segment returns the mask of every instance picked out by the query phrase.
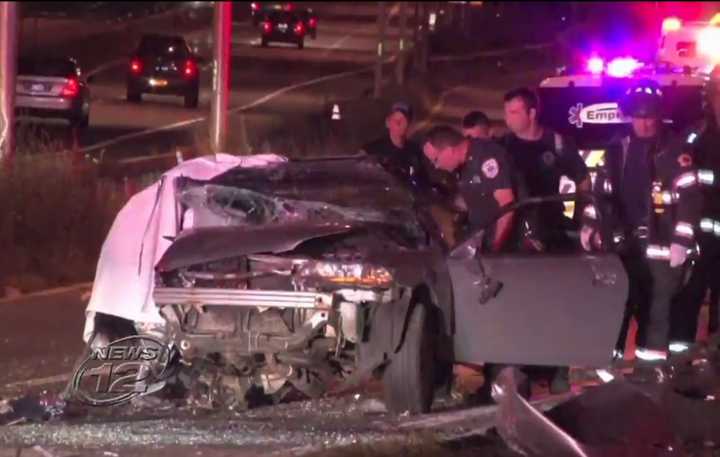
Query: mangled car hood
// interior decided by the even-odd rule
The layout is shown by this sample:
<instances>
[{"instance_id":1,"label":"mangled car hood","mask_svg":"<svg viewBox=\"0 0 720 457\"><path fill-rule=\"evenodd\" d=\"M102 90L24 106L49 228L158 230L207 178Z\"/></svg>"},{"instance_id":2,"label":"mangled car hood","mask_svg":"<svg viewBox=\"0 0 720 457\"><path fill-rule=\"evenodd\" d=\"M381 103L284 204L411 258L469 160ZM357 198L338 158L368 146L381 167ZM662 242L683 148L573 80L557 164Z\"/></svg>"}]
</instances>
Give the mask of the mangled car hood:
<instances>
[{"instance_id":1,"label":"mangled car hood","mask_svg":"<svg viewBox=\"0 0 720 457\"><path fill-rule=\"evenodd\" d=\"M348 225L332 224L321 225L317 224L295 224L287 226L275 226L271 228L261 227L251 228L235 226L199 228L192 229L182 234L166 252L156 267L158 271L165 272L205 262L217 261L238 256L257 253L272 253L276 254L293 250L301 243L310 239L349 232L352 227Z\"/></svg>"},{"instance_id":2,"label":"mangled car hood","mask_svg":"<svg viewBox=\"0 0 720 457\"><path fill-rule=\"evenodd\" d=\"M347 233L358 229L383 228L392 233L398 244L413 247L424 238L424 233L413 211L414 200L412 194L374 162L360 159L309 161L284 163L261 170L233 169L211 180L178 179L176 183L176 196L182 207L182 218L192 218L192 230L184 232L177 238L157 265L158 271L168 271L204 262L209 262L252 253L279 253L292 250L306 240ZM188 225L181 220L179 225Z\"/></svg>"}]
</instances>

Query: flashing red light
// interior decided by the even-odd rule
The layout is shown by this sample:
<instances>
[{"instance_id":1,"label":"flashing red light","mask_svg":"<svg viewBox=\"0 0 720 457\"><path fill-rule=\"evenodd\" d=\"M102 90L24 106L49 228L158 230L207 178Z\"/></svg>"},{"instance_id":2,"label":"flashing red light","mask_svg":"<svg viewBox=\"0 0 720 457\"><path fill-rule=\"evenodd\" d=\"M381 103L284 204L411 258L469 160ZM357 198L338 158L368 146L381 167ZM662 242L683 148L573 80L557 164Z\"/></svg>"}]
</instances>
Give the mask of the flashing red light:
<instances>
[{"instance_id":1,"label":"flashing red light","mask_svg":"<svg viewBox=\"0 0 720 457\"><path fill-rule=\"evenodd\" d=\"M184 75L189 78L194 77L197 73L197 67L196 63L192 60L187 60L185 63Z\"/></svg>"},{"instance_id":2,"label":"flashing red light","mask_svg":"<svg viewBox=\"0 0 720 457\"><path fill-rule=\"evenodd\" d=\"M271 32L272 30L272 26L271 22L267 21L266 21L262 23L263 27L263 33L267 34Z\"/></svg>"},{"instance_id":3,"label":"flashing red light","mask_svg":"<svg viewBox=\"0 0 720 457\"><path fill-rule=\"evenodd\" d=\"M255 2L253 2L252 1L251 6L252 11L258 11L259 9L259 4Z\"/></svg>"},{"instance_id":4,"label":"flashing red light","mask_svg":"<svg viewBox=\"0 0 720 457\"><path fill-rule=\"evenodd\" d=\"M79 84L77 79L71 77L68 81L63 88L61 94L64 97L68 97L72 98L77 96L79 93Z\"/></svg>"},{"instance_id":5,"label":"flashing red light","mask_svg":"<svg viewBox=\"0 0 720 457\"><path fill-rule=\"evenodd\" d=\"M298 22L295 26L294 28L294 32L298 35L302 35L305 31L305 28L302 22Z\"/></svg>"},{"instance_id":6,"label":"flashing red light","mask_svg":"<svg viewBox=\"0 0 720 457\"><path fill-rule=\"evenodd\" d=\"M309 19L309 24L310 28L316 28L317 26L317 22L318 22L317 18L312 17L312 18Z\"/></svg>"},{"instance_id":7,"label":"flashing red light","mask_svg":"<svg viewBox=\"0 0 720 457\"><path fill-rule=\"evenodd\" d=\"M135 74L137 74L141 73L142 69L142 63L139 59L135 58L131 60L130 67L131 71Z\"/></svg>"},{"instance_id":8,"label":"flashing red light","mask_svg":"<svg viewBox=\"0 0 720 457\"><path fill-rule=\"evenodd\" d=\"M284 5L284 10L287 11L293 11L294 7L292 3L288 3Z\"/></svg>"},{"instance_id":9,"label":"flashing red light","mask_svg":"<svg viewBox=\"0 0 720 457\"><path fill-rule=\"evenodd\" d=\"M680 30L682 26L682 23L679 18L675 17L668 17L663 21L662 26L662 30L663 34Z\"/></svg>"}]
</instances>

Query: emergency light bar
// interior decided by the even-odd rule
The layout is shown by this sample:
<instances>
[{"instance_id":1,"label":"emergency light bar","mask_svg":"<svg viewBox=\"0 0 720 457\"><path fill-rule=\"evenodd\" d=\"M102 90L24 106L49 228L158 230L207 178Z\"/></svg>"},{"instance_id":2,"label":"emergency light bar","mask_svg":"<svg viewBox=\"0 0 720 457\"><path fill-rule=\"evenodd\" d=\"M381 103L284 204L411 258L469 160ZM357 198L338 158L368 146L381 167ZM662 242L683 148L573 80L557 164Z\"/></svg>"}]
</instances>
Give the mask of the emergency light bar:
<instances>
[{"instance_id":1,"label":"emergency light bar","mask_svg":"<svg viewBox=\"0 0 720 457\"><path fill-rule=\"evenodd\" d=\"M620 78L632 76L635 71L644 66L643 63L631 57L620 57L613 59L606 64L602 58L594 56L587 60L586 68L591 74L598 75L606 72L609 76Z\"/></svg>"}]
</instances>

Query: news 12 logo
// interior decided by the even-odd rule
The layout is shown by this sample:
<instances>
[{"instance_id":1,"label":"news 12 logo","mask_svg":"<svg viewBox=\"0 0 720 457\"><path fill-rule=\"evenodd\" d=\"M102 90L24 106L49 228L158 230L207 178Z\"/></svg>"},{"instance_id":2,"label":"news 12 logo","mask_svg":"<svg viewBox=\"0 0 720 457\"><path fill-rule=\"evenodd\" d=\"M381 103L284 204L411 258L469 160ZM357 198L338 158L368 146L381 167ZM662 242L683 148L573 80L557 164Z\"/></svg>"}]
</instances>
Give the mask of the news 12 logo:
<instances>
[{"instance_id":1,"label":"news 12 logo","mask_svg":"<svg viewBox=\"0 0 720 457\"><path fill-rule=\"evenodd\" d=\"M167 345L152 337L139 335L122 338L114 341L104 347L91 349L91 353L79 366L75 372L71 381L71 392L79 401L92 406L112 406L128 402L137 397L164 387L165 380L175 373L170 369L173 352Z\"/></svg>"},{"instance_id":2,"label":"news 12 logo","mask_svg":"<svg viewBox=\"0 0 720 457\"><path fill-rule=\"evenodd\" d=\"M582 128L584 124L619 124L629 122L622 114L617 103L602 103L590 105L585 107L582 103L578 103L570 107L569 112L568 122L578 128Z\"/></svg>"}]
</instances>

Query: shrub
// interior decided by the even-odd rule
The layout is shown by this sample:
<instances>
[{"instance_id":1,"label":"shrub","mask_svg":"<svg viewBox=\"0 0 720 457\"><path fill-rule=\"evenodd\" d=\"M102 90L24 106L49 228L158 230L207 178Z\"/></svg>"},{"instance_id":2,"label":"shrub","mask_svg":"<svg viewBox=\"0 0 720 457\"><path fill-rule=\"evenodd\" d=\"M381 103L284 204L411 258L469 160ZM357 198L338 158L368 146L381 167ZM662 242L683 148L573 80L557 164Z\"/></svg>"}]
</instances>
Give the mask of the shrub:
<instances>
[{"instance_id":1,"label":"shrub","mask_svg":"<svg viewBox=\"0 0 720 457\"><path fill-rule=\"evenodd\" d=\"M92 279L102 243L117 212L125 201L123 193L112 184L98 179L96 170L84 164L74 166L69 153L24 154L20 148L13 168L0 170L0 215L0 248L5 259L0 265L0 283L27 290L45 286L53 286Z\"/></svg>"}]
</instances>

